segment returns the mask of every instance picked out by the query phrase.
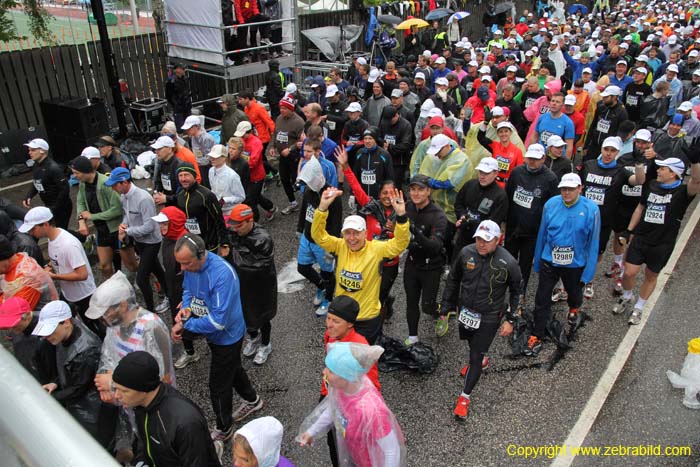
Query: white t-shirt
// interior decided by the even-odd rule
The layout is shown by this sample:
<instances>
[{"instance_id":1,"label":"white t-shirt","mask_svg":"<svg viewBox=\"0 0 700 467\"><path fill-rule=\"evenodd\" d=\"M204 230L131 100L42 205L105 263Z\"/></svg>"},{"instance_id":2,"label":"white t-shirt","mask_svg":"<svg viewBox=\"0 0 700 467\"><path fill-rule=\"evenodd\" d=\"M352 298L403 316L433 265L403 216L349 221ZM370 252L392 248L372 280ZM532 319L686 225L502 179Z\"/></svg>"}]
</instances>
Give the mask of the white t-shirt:
<instances>
[{"instance_id":1,"label":"white t-shirt","mask_svg":"<svg viewBox=\"0 0 700 467\"><path fill-rule=\"evenodd\" d=\"M82 266L86 266L88 273L87 279L80 281L70 281L56 280L57 284L60 286L62 294L68 302L77 302L93 294L96 288L95 282L89 261L85 252L79 240L69 233L62 229L58 229L62 231L53 241L49 240L48 245L48 251L50 262L56 274L67 274Z\"/></svg>"}]
</instances>

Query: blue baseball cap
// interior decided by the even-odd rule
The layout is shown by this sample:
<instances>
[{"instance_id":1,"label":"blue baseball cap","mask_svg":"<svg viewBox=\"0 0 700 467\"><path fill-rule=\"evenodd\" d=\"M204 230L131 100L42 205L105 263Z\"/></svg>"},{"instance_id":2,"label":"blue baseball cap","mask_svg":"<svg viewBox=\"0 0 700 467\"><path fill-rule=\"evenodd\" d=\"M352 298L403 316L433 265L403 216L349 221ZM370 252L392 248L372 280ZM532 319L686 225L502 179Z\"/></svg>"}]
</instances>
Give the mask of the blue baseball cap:
<instances>
[{"instance_id":1,"label":"blue baseball cap","mask_svg":"<svg viewBox=\"0 0 700 467\"><path fill-rule=\"evenodd\" d=\"M679 125L683 125L684 121L684 116L681 114L676 113L672 118L672 124Z\"/></svg>"},{"instance_id":2,"label":"blue baseball cap","mask_svg":"<svg viewBox=\"0 0 700 467\"><path fill-rule=\"evenodd\" d=\"M120 182L130 180L131 178L129 169L122 167L118 167L113 170L110 174L109 178L105 182L105 186L110 187Z\"/></svg>"}]
</instances>

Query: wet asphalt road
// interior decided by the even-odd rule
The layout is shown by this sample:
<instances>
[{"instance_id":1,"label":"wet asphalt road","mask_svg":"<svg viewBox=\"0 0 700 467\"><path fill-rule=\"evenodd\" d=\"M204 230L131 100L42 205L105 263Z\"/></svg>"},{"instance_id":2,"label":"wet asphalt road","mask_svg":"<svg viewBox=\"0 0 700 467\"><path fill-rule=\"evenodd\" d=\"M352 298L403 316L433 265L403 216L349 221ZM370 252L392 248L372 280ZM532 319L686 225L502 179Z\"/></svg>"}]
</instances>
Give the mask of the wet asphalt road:
<instances>
[{"instance_id":1,"label":"wet asphalt road","mask_svg":"<svg viewBox=\"0 0 700 467\"><path fill-rule=\"evenodd\" d=\"M466 422L457 422L451 414L463 383L458 373L467 358L467 344L459 339L452 321L449 334L440 340L435 337L432 319L424 315L421 319L419 336L440 355L440 364L432 375L424 375L402 372L380 374L384 397L400 423L406 439L409 466L547 465L550 461L546 458L526 459L509 455L516 447L551 445L563 443L627 329L626 321L609 313L613 300L603 270L612 259L607 253L594 282L597 296L583 305L592 318L580 331L571 351L549 372L546 367L554 352L554 344L547 344L538 358L511 358L508 340L496 337L490 352L492 366L484 374L473 394L470 416ZM280 294L277 318L273 319L272 340L273 351L266 365L257 368L248 360L245 365L252 382L265 400L265 408L258 414L275 416L283 423L285 430L282 452L300 467L330 466L324 439L312 447L300 448L294 441L301 423L318 402L320 375L323 365L322 341L324 321L313 314L313 287L307 286L304 290L291 294ZM607 444L617 439L610 434L623 433L640 445L647 439L669 440L680 439L680 427L673 415L683 411L689 421L686 438L697 447L697 416L680 405L680 392L670 390L664 374L667 368L680 369L688 334L700 334L694 325L681 335L672 328L663 330L664 319L657 326L649 326L616 388L624 385L634 397L616 398L611 405L604 408L601 424L586 442L593 444ZM195 343L203 359L177 373L178 387L203 408L209 420L213 420L208 394L208 347L202 341ZM277 271L296 257L296 217L278 214L271 223L262 222L275 239ZM385 326L385 334L403 340L407 334L405 315L405 295L400 273L392 293L397 296L394 319ZM685 310L689 324L698 322L692 318L697 301L686 295L694 285L689 278L683 288L675 289L673 280L668 295L687 297L672 305ZM266 193L280 209L287 204L282 188L273 184ZM650 404L660 406L650 422L639 408ZM27 186L0 193L18 201ZM629 458L627 464L657 465L656 460L649 462ZM656 382L644 380L653 362ZM560 319L565 319L565 305L553 306ZM533 277L530 284L530 304L538 279ZM591 459L586 465L616 464ZM664 344L670 337L674 336L674 345ZM652 357L664 358L663 363L654 361ZM680 317L672 323L682 327ZM696 448L693 463L699 462ZM636 416L627 418L632 408ZM697 242L697 232L690 241Z\"/></svg>"}]
</instances>

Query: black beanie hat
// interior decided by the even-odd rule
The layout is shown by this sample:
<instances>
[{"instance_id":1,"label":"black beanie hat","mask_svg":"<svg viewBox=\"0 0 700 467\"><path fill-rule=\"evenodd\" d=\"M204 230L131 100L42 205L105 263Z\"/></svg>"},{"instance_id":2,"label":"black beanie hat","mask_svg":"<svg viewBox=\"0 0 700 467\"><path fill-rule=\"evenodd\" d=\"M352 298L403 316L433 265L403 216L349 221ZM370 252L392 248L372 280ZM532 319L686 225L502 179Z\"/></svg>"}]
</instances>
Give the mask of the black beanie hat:
<instances>
[{"instance_id":1,"label":"black beanie hat","mask_svg":"<svg viewBox=\"0 0 700 467\"><path fill-rule=\"evenodd\" d=\"M85 174L89 174L95 172L95 170L92 165L89 159L83 156L78 156L72 160L70 164L70 167L78 172Z\"/></svg>"},{"instance_id":2,"label":"black beanie hat","mask_svg":"<svg viewBox=\"0 0 700 467\"><path fill-rule=\"evenodd\" d=\"M194 165L188 162L184 162L180 164L176 170L177 175L178 174L184 171L190 173L196 177L196 170L194 167Z\"/></svg>"},{"instance_id":3,"label":"black beanie hat","mask_svg":"<svg viewBox=\"0 0 700 467\"><path fill-rule=\"evenodd\" d=\"M120 360L113 373L112 378L114 382L130 389L141 392L149 392L155 390L160 384L159 368L157 362L154 357L147 352L143 351L136 351L128 354Z\"/></svg>"},{"instance_id":4,"label":"black beanie hat","mask_svg":"<svg viewBox=\"0 0 700 467\"><path fill-rule=\"evenodd\" d=\"M14 247L6 236L0 234L0 261L5 260L13 256L16 252Z\"/></svg>"},{"instance_id":5,"label":"black beanie hat","mask_svg":"<svg viewBox=\"0 0 700 467\"><path fill-rule=\"evenodd\" d=\"M328 312L341 318L351 323L355 323L360 310L358 302L351 297L345 295L341 295L334 298L330 304Z\"/></svg>"}]
</instances>

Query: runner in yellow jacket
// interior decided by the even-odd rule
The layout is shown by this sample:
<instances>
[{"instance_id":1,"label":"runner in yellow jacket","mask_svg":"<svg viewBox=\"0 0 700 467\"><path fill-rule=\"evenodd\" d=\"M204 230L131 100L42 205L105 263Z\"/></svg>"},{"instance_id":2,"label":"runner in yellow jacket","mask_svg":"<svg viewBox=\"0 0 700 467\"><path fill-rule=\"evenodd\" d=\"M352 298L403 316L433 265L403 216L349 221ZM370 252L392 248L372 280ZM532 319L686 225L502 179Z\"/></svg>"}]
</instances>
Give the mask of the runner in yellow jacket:
<instances>
[{"instance_id":1,"label":"runner in yellow jacket","mask_svg":"<svg viewBox=\"0 0 700 467\"><path fill-rule=\"evenodd\" d=\"M396 224L394 232L394 238L384 241L366 239L366 224L362 217L354 215L345 218L342 229L343 239L329 235L325 229L328 212L328 208L334 199L342 195L342 191L330 187L324 191L314 216L311 231L314 241L326 251L337 256L335 295L348 295L359 303L360 309L354 329L366 338L371 346L382 331L382 319L380 312L381 306L379 298L381 278L380 267L384 259L398 256L408 246L410 239L409 224L406 213L403 195L400 191L394 190L391 202L396 214Z\"/></svg>"}]
</instances>

